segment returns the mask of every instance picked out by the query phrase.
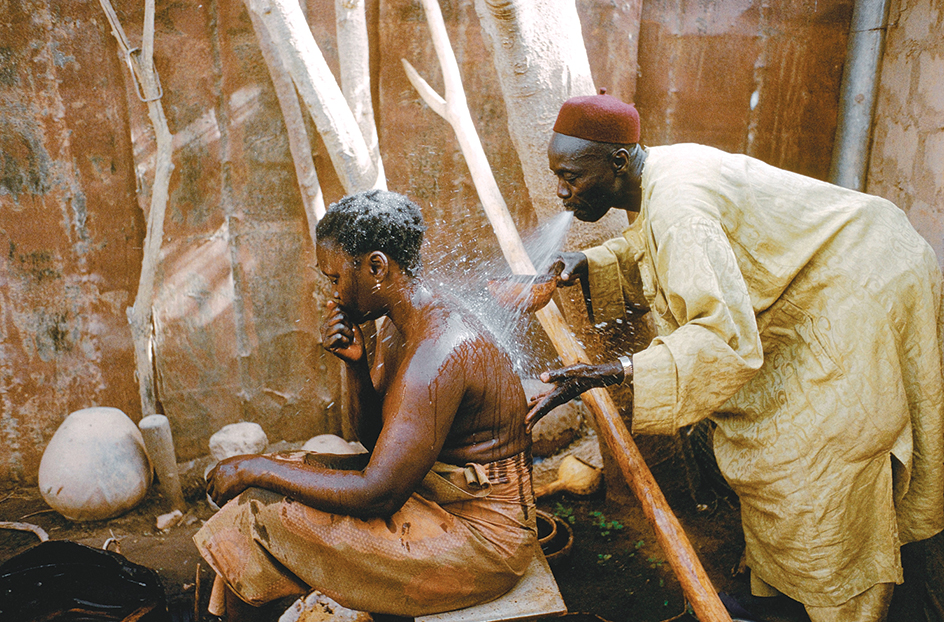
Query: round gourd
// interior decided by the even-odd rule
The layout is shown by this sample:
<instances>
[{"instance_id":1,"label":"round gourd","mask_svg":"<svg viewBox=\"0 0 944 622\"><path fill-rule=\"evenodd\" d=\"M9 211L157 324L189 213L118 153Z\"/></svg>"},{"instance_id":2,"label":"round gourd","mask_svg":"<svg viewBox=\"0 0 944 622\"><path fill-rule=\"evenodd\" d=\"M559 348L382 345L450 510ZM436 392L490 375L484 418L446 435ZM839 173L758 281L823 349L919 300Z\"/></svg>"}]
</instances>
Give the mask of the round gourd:
<instances>
[{"instance_id":1,"label":"round gourd","mask_svg":"<svg viewBox=\"0 0 944 622\"><path fill-rule=\"evenodd\" d=\"M152 471L141 433L133 421L117 408L95 407L76 411L70 414L59 427L44 451L38 474L39 489L46 502L65 517L75 521L103 520L122 514L135 506L144 498L151 483Z\"/></svg>"}]
</instances>

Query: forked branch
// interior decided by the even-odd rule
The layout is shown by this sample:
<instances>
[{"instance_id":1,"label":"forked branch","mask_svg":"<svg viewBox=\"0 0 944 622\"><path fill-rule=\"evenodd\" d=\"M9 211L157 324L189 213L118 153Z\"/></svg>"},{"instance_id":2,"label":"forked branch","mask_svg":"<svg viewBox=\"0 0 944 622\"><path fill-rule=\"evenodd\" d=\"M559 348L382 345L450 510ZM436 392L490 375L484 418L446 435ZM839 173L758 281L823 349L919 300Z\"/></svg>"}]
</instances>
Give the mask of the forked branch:
<instances>
[{"instance_id":1,"label":"forked branch","mask_svg":"<svg viewBox=\"0 0 944 622\"><path fill-rule=\"evenodd\" d=\"M113 34L130 69L137 94L147 104L149 117L155 133L156 149L155 175L151 189L151 199L148 214L141 273L134 305L126 311L133 336L137 376L143 417L156 413L156 401L152 354L154 280L157 266L159 262L171 172L174 167L172 161L172 138L161 103L162 91L153 60L154 17L155 9L154 0L146 0L144 31L141 50L132 48L109 0L99 1L111 25Z\"/></svg>"},{"instance_id":2,"label":"forked branch","mask_svg":"<svg viewBox=\"0 0 944 622\"><path fill-rule=\"evenodd\" d=\"M502 250L513 272L523 274L533 274L535 269L525 249L496 182L470 114L457 63L450 44L440 9L436 0L423 0L435 50L442 69L445 87L445 97L439 96L419 75L406 60L402 61L411 82L430 108L445 119L453 128L482 204L498 238Z\"/></svg>"}]
</instances>

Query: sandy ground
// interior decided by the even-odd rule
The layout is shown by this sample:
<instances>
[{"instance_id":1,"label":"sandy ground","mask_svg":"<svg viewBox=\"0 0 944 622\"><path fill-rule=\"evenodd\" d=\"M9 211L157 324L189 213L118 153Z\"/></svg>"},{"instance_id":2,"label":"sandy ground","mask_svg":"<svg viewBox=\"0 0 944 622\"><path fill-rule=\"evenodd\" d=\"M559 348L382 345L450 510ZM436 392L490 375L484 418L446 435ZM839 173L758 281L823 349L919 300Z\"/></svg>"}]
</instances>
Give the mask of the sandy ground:
<instances>
[{"instance_id":1,"label":"sandy ground","mask_svg":"<svg viewBox=\"0 0 944 622\"><path fill-rule=\"evenodd\" d=\"M601 493L585 499L560 494L540 500L539 507L571 523L576 538L570 555L552 567L564 599L570 612L587 612L611 622L640 622L679 619L687 611L684 596L637 502L627 496ZM162 531L156 528L156 519L170 509L155 488L135 510L113 520L74 524L48 507L35 488L21 488L0 493L0 520L29 522L41 526L53 540L70 540L98 548L111 538L117 540L120 552L131 561L152 568L160 575L171 607L193 611L195 597L200 601L198 610L205 621L212 573L198 556L190 538L214 512L206 502L197 476L209 459L188 464L183 479L189 507L181 523ZM731 575L740 558L742 543L737 507L722 501L713 511L697 512L685 488L677 483L684 480L670 463L653 470L718 591L744 595L749 591L746 576ZM560 454L535 463L535 485L554 479L560 459L570 452L593 464L602 465L595 437L586 433ZM38 543L34 534L0 529L0 563ZM788 602L754 607L772 622L804 621L806 617ZM291 604L291 600L270 607L272 622Z\"/></svg>"}]
</instances>

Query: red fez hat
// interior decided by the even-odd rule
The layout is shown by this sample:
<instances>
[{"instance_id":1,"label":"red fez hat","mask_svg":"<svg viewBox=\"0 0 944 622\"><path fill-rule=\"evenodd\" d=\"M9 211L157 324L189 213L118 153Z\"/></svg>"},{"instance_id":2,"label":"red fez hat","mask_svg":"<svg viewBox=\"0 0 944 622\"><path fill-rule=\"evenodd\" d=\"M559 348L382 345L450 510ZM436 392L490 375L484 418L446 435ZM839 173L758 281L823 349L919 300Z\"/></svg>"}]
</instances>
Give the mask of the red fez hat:
<instances>
[{"instance_id":1,"label":"red fez hat","mask_svg":"<svg viewBox=\"0 0 944 622\"><path fill-rule=\"evenodd\" d=\"M635 107L607 94L605 88L601 88L599 95L573 97L565 101L559 112L553 131L562 134L591 141L618 144L639 143L640 125L639 114Z\"/></svg>"}]
</instances>

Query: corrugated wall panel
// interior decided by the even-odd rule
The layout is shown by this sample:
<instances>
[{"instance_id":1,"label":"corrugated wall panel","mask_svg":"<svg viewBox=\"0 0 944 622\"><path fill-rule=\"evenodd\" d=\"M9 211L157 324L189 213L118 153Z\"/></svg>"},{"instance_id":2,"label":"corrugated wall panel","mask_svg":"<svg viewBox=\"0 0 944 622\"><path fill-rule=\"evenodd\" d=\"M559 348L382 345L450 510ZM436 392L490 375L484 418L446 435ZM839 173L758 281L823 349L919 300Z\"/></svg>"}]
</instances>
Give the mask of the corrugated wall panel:
<instances>
[{"instance_id":1,"label":"corrugated wall panel","mask_svg":"<svg viewBox=\"0 0 944 622\"><path fill-rule=\"evenodd\" d=\"M746 153L774 165L822 179L827 178L836 123L837 99L853 0L800 0L771 3L748 0L716 0L702 1L647 0L644 4L641 25L637 101L641 117L643 142L654 145L693 142L711 145L731 152Z\"/></svg>"}]
</instances>

